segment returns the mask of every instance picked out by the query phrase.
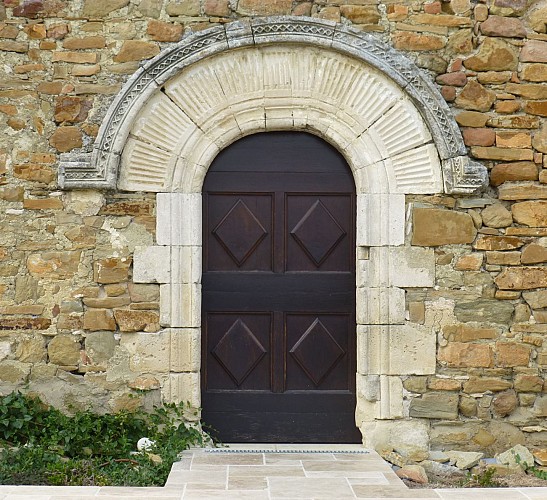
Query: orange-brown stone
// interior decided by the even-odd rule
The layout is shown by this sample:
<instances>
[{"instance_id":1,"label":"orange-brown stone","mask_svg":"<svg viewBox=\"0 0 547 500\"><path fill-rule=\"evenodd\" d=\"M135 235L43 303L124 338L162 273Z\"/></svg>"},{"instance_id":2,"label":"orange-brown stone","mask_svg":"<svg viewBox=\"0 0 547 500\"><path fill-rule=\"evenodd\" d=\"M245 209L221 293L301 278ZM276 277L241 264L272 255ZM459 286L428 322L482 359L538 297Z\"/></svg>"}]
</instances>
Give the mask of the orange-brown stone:
<instances>
[{"instance_id":1,"label":"orange-brown stone","mask_svg":"<svg viewBox=\"0 0 547 500\"><path fill-rule=\"evenodd\" d=\"M511 250L519 248L525 244L526 240L515 236L504 236L484 235L480 235L472 246L478 250Z\"/></svg>"},{"instance_id":2,"label":"orange-brown stone","mask_svg":"<svg viewBox=\"0 0 547 500\"><path fill-rule=\"evenodd\" d=\"M516 203L511 207L514 220L520 224L521 224L533 227L547 227L547 201L527 201L525 202Z\"/></svg>"},{"instance_id":3,"label":"orange-brown stone","mask_svg":"<svg viewBox=\"0 0 547 500\"><path fill-rule=\"evenodd\" d=\"M475 239L476 231L472 218L467 213L457 212L439 209L415 208L413 212L413 229L412 244L419 246L437 246L449 244L470 243Z\"/></svg>"},{"instance_id":4,"label":"orange-brown stone","mask_svg":"<svg viewBox=\"0 0 547 500\"><path fill-rule=\"evenodd\" d=\"M489 345L483 344L451 342L447 346L439 348L439 361L443 362L452 367L492 367L494 361L492 348Z\"/></svg>"},{"instance_id":5,"label":"orange-brown stone","mask_svg":"<svg viewBox=\"0 0 547 500\"><path fill-rule=\"evenodd\" d=\"M396 32L392 37L393 44L395 48L403 50L420 51L438 50L442 48L446 45L446 40L442 37L435 35L419 34L411 32Z\"/></svg>"},{"instance_id":6,"label":"orange-brown stone","mask_svg":"<svg viewBox=\"0 0 547 500\"><path fill-rule=\"evenodd\" d=\"M126 40L123 44L119 52L113 57L113 61L120 63L131 61L138 61L151 58L155 56L160 52L160 48L156 43L139 40Z\"/></svg>"},{"instance_id":7,"label":"orange-brown stone","mask_svg":"<svg viewBox=\"0 0 547 500\"><path fill-rule=\"evenodd\" d=\"M470 57L464 61L464 65L467 69L475 71L490 71L517 70L518 58L516 49L508 43L502 40L495 38L485 38L479 48L479 52L474 56Z\"/></svg>"},{"instance_id":8,"label":"orange-brown stone","mask_svg":"<svg viewBox=\"0 0 547 500\"><path fill-rule=\"evenodd\" d=\"M501 367L505 367L528 366L530 359L531 347L514 342L496 342L496 364Z\"/></svg>"},{"instance_id":9,"label":"orange-brown stone","mask_svg":"<svg viewBox=\"0 0 547 500\"><path fill-rule=\"evenodd\" d=\"M471 79L466 85L456 99L456 105L461 108L470 110L474 110L482 112L486 112L490 109L496 98L496 96L494 92L485 88L479 83Z\"/></svg>"},{"instance_id":10,"label":"orange-brown stone","mask_svg":"<svg viewBox=\"0 0 547 500\"><path fill-rule=\"evenodd\" d=\"M505 268L495 279L495 283L500 289L511 290L528 290L538 288L547 288L547 268L543 267L531 267L519 267Z\"/></svg>"}]
</instances>

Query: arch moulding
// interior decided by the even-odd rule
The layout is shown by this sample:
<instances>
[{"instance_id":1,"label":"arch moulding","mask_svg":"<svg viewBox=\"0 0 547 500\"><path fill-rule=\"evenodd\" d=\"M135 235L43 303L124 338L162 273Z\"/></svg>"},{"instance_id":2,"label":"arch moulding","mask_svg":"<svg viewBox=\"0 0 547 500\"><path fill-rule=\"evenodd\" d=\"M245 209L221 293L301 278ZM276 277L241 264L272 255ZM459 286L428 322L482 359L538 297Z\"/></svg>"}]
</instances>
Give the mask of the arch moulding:
<instances>
[{"instance_id":1,"label":"arch moulding","mask_svg":"<svg viewBox=\"0 0 547 500\"><path fill-rule=\"evenodd\" d=\"M108 109L92 152L62 157L59 182L65 189L112 189L157 192L156 245L135 248L133 275L134 282L160 284L160 322L163 328L159 333L139 333L169 352L169 362L160 375L163 397L171 401L188 401L200 407L201 249L202 232L201 189L208 167L220 150L245 135L272 130L302 130L323 137L344 155L354 175L357 192L357 397L356 420L368 444L373 445L388 420L406 418L402 384L404 376L435 374L436 342L434 330L405 321L405 288L434 286L434 250L407 245L405 194L424 193L471 193L486 184L486 168L469 160L458 126L437 89L419 69L403 56L371 36L342 25L316 19L284 17L238 21L189 36L144 65L130 79Z\"/></svg>"}]
</instances>

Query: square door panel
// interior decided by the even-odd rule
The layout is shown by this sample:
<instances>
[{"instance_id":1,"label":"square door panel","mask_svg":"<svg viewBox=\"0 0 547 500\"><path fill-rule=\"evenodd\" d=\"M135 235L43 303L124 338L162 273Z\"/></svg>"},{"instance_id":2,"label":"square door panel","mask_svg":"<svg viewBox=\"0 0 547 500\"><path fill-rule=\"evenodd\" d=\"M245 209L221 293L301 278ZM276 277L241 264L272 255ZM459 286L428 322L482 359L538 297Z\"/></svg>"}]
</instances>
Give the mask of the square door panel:
<instances>
[{"instance_id":1,"label":"square door panel","mask_svg":"<svg viewBox=\"0 0 547 500\"><path fill-rule=\"evenodd\" d=\"M253 390L271 390L271 344L272 316L268 313L217 313L209 312L206 316L206 322L204 330L207 362L207 373L206 386L207 390L228 390L232 389Z\"/></svg>"},{"instance_id":2,"label":"square door panel","mask_svg":"<svg viewBox=\"0 0 547 500\"><path fill-rule=\"evenodd\" d=\"M208 213L206 232L206 271L272 271L272 245L273 241L272 228L273 215L272 217L273 201L272 196L268 194L251 195L247 194L208 194L206 209Z\"/></svg>"},{"instance_id":3,"label":"square door panel","mask_svg":"<svg viewBox=\"0 0 547 500\"><path fill-rule=\"evenodd\" d=\"M322 314L304 313L302 314L286 314L285 319L286 378L285 385L287 390L348 390L348 356L352 355L348 343L348 332L350 327L351 315L347 314Z\"/></svg>"},{"instance_id":4,"label":"square door panel","mask_svg":"<svg viewBox=\"0 0 547 500\"><path fill-rule=\"evenodd\" d=\"M353 223L351 195L287 194L286 199L286 271L330 271L351 272L354 265L352 257L353 253L352 228Z\"/></svg>"}]
</instances>

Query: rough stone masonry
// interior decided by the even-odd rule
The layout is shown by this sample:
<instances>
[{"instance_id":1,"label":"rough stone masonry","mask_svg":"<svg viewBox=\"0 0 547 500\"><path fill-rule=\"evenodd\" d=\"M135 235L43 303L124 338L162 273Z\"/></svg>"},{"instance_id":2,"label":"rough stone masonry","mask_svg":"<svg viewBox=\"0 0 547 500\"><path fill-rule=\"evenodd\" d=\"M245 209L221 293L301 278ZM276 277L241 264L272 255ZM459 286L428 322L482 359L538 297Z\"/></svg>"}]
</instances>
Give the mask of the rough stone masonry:
<instances>
[{"instance_id":1,"label":"rough stone masonry","mask_svg":"<svg viewBox=\"0 0 547 500\"><path fill-rule=\"evenodd\" d=\"M545 378L547 367L547 266L547 1L522 0L448 0L427 2L406 0L308 0L5 0L0 7L0 304L0 393L22 388L63 409L91 407L100 412L151 405L175 399L169 386L169 367L181 375L178 383L189 386L183 392L199 400L199 338L194 338L182 347L162 329L159 311L160 285L133 282L134 249L155 244L156 198L153 193L93 190L59 190L57 179L60 153L90 151L108 107L124 83L144 62L189 33L249 16L306 15L343 23L372 34L406 55L436 83L460 127L469 155L489 169L490 187L474 195L408 195L407 245L435 250L434 287L405 287L405 322L434 330L437 338L435 375L400 376L403 413L398 421L405 437L396 450L411 456L428 446L494 453L519 443L532 447L547 446L547 400ZM393 438L384 435L377 446Z\"/></svg>"}]
</instances>

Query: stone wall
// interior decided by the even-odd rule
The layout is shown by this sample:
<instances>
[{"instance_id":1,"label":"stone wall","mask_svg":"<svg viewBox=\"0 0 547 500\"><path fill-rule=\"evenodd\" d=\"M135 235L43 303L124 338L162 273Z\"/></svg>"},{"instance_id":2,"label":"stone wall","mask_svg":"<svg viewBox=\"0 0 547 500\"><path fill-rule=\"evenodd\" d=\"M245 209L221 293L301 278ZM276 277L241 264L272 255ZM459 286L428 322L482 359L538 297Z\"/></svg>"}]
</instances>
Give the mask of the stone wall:
<instances>
[{"instance_id":1,"label":"stone wall","mask_svg":"<svg viewBox=\"0 0 547 500\"><path fill-rule=\"evenodd\" d=\"M0 392L26 387L61 408L92 406L100 412L176 399L168 369L178 372L177 384L188 385L191 402L199 401L199 345L184 352L159 323L159 285L134 283L132 261L135 249L155 244L156 198L153 194L94 191L60 191L56 182L60 153L89 151L110 102L141 62L151 58L187 33L248 16L285 15L310 16L350 24L377 37L404 53L435 80L460 126L471 157L483 163L490 170L490 187L474 196L407 195L409 245L435 249L435 287L406 287L406 321L437 335L436 375L402 376L401 394L407 435L430 440L431 446L497 451L517 442L535 446L546 442L547 397L544 386L547 354L542 341L547 329L547 83L547 1L489 0L485 3L460 0L442 2L354 0L350 1L230 0L5 0L0 8L0 49L2 56L0 87L0 206Z\"/></svg>"}]
</instances>

